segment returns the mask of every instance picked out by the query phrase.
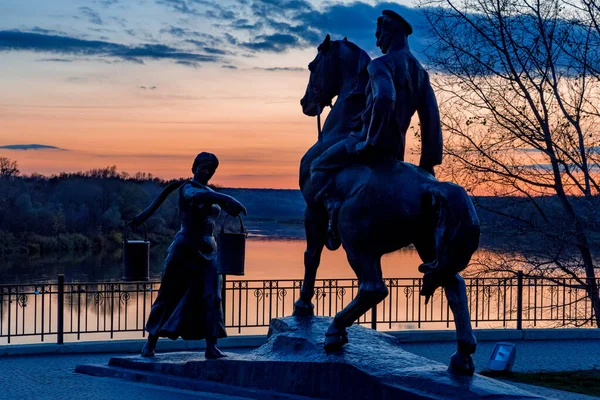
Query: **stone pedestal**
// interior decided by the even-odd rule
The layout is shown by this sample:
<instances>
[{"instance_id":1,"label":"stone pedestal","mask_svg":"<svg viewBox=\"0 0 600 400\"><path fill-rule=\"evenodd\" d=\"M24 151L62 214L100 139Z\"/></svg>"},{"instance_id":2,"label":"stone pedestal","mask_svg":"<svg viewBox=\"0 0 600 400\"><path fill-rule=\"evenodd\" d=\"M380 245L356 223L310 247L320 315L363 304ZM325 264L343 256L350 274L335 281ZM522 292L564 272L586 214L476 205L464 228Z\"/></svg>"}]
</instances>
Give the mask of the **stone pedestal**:
<instances>
[{"instance_id":1,"label":"stone pedestal","mask_svg":"<svg viewBox=\"0 0 600 400\"><path fill-rule=\"evenodd\" d=\"M226 359L206 360L201 353L176 353L158 354L153 358L144 358L137 356L112 358L107 366L78 366L76 371L104 376L118 376L153 383L159 383L191 389L206 390L200 383L211 383L214 390L223 393L223 387L231 388L230 394L245 395L256 398L281 398L301 396L310 398L347 399L534 399L538 397L507 384L482 376L464 377L454 376L447 371L447 366L402 350L395 337L359 326L353 326L348 330L349 342L338 354L325 353L323 349L324 334L332 318L318 317L297 318L287 317L271 321L267 343L253 351L244 355L231 354Z\"/></svg>"}]
</instances>

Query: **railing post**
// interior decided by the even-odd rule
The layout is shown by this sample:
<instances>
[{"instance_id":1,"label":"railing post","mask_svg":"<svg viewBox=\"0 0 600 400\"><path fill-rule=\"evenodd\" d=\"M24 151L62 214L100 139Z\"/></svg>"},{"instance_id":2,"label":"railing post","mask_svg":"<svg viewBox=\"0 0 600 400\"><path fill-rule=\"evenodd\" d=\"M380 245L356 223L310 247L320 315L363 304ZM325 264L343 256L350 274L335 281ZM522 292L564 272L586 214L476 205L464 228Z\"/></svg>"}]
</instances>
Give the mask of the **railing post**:
<instances>
[{"instance_id":1,"label":"railing post","mask_svg":"<svg viewBox=\"0 0 600 400\"><path fill-rule=\"evenodd\" d=\"M111 291L110 296L110 338L113 339L114 335L114 303L115 285L111 283L110 288Z\"/></svg>"},{"instance_id":2,"label":"railing post","mask_svg":"<svg viewBox=\"0 0 600 400\"><path fill-rule=\"evenodd\" d=\"M58 299L57 322L57 344L64 344L64 275L59 273L58 278Z\"/></svg>"},{"instance_id":3,"label":"railing post","mask_svg":"<svg viewBox=\"0 0 600 400\"><path fill-rule=\"evenodd\" d=\"M224 324L227 325L226 322L226 285L227 281L226 274L223 274L222 277L221 288L222 304L223 314ZM233 315L232 317L232 322L233 320Z\"/></svg>"},{"instance_id":4,"label":"railing post","mask_svg":"<svg viewBox=\"0 0 600 400\"><path fill-rule=\"evenodd\" d=\"M371 310L371 329L376 330L377 330L377 305L375 305Z\"/></svg>"},{"instance_id":5,"label":"railing post","mask_svg":"<svg viewBox=\"0 0 600 400\"><path fill-rule=\"evenodd\" d=\"M517 277L517 311L516 330L522 330L522 325L523 303L523 272L518 270Z\"/></svg>"}]
</instances>

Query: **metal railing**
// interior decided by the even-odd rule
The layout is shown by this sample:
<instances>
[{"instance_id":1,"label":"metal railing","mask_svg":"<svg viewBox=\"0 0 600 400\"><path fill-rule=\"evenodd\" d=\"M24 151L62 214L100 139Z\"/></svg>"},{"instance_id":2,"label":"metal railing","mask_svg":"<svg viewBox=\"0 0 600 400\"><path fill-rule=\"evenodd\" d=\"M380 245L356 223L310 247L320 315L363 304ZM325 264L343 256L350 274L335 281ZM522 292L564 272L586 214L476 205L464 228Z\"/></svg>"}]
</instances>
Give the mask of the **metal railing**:
<instances>
[{"instance_id":1,"label":"metal railing","mask_svg":"<svg viewBox=\"0 0 600 400\"><path fill-rule=\"evenodd\" d=\"M160 281L135 282L87 282L65 283L64 276L59 275L56 283L13 285L0 285L0 340L8 344L16 338L28 341L54 341L60 344L67 340L127 338L145 336L144 325L160 285ZM465 279L473 327L500 328L594 326L593 309L585 288L574 279L529 278L520 273L513 277ZM265 333L271 319L291 315L294 301L298 298L302 284L302 280L228 280L223 285L224 299L225 323L229 333ZM430 328L435 329L453 328L453 316L442 289L438 289L427 306L419 293L422 283L420 278L393 278L384 280L389 290L389 296L369 313L365 314L357 323L370 325L374 329L386 330ZM358 293L358 281L354 279L322 279L316 281L314 302L316 315L333 316L350 302Z\"/></svg>"}]
</instances>

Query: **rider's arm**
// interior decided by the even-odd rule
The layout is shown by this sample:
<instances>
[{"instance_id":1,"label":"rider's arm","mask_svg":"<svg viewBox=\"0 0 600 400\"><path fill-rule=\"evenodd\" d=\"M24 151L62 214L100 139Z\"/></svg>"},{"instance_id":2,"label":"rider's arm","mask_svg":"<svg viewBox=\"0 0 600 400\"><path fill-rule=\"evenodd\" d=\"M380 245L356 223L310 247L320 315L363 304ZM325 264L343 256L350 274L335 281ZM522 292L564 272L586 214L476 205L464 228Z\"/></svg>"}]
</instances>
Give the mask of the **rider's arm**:
<instances>
[{"instance_id":1,"label":"rider's arm","mask_svg":"<svg viewBox=\"0 0 600 400\"><path fill-rule=\"evenodd\" d=\"M371 114L371 118L368 129L368 133L366 141L367 145L377 147L382 138L391 118L393 118L396 98L396 94L392 71L389 64L382 60L376 59L369 64L368 69L373 98Z\"/></svg>"}]
</instances>

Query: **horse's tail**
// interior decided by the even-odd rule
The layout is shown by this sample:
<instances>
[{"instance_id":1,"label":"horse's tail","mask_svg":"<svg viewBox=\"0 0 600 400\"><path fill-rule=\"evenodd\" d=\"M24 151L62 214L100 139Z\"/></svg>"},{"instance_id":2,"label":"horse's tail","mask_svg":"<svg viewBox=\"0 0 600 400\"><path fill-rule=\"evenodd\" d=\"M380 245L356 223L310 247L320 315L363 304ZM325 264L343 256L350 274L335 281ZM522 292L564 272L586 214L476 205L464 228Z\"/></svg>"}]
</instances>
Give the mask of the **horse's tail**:
<instances>
[{"instance_id":1,"label":"horse's tail","mask_svg":"<svg viewBox=\"0 0 600 400\"><path fill-rule=\"evenodd\" d=\"M419 267L420 271L425 273L422 294L427 297L432 295L436 288L443 285L445 281L465 269L468 265L473 254L479 246L480 226L478 217L472 202L466 191L460 186L449 183L443 183L445 190L433 190L424 197L423 201L430 219L435 240L436 256L433 261L423 264Z\"/></svg>"}]
</instances>

